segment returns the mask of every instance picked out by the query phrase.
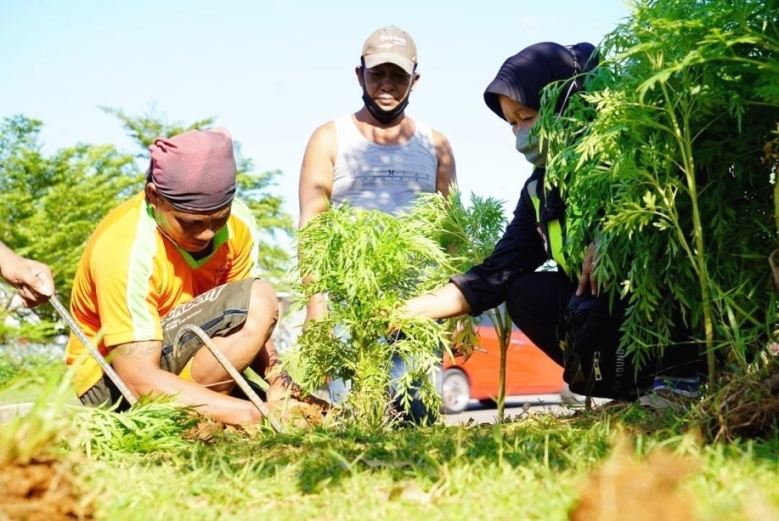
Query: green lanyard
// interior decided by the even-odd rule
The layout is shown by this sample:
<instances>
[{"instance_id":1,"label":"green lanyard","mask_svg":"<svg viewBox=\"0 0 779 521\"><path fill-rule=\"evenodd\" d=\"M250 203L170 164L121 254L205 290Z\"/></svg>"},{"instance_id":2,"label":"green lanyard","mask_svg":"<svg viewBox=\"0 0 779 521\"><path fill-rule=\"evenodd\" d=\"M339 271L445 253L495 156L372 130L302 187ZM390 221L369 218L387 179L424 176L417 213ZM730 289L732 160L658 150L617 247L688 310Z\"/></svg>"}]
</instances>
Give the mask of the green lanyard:
<instances>
[{"instance_id":1,"label":"green lanyard","mask_svg":"<svg viewBox=\"0 0 779 521\"><path fill-rule=\"evenodd\" d=\"M559 219L545 223L541 223L541 201L537 193L538 185L538 181L532 181L527 188L534 206L536 213L536 223L547 226L546 227L550 251L553 259L567 274L568 271L562 251L563 243L562 227Z\"/></svg>"}]
</instances>

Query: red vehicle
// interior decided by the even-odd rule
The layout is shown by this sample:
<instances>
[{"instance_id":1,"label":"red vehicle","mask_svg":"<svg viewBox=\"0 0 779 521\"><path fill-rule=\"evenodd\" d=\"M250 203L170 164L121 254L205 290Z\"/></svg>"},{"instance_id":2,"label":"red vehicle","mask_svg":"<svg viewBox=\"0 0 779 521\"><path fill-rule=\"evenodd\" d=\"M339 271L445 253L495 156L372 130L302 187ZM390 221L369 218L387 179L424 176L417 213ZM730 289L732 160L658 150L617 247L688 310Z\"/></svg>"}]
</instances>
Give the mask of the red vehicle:
<instances>
[{"instance_id":1,"label":"red vehicle","mask_svg":"<svg viewBox=\"0 0 779 521\"><path fill-rule=\"evenodd\" d=\"M459 413L467 408L469 400L476 399L486 404L494 404L498 394L500 358L500 350L496 331L485 315L482 322L476 329L480 344L467 361L463 361L463 357L457 357L453 360L448 354L444 355L442 390L442 399L445 410L450 413ZM548 357L514 325L507 353L506 378L506 395L549 394L560 394L564 389L563 369Z\"/></svg>"}]
</instances>

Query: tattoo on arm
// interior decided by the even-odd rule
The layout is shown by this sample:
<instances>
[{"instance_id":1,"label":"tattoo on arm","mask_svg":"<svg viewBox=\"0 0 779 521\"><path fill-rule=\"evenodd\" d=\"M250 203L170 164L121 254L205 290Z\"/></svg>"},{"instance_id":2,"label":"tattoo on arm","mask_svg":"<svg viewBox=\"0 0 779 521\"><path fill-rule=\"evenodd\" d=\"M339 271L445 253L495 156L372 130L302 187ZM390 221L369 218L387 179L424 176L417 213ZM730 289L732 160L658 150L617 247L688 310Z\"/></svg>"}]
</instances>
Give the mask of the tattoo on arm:
<instances>
[{"instance_id":1,"label":"tattoo on arm","mask_svg":"<svg viewBox=\"0 0 779 521\"><path fill-rule=\"evenodd\" d=\"M162 346L160 341L142 341L138 342L133 342L119 345L116 349L117 355L127 358L143 359L152 355L156 352L161 353Z\"/></svg>"}]
</instances>

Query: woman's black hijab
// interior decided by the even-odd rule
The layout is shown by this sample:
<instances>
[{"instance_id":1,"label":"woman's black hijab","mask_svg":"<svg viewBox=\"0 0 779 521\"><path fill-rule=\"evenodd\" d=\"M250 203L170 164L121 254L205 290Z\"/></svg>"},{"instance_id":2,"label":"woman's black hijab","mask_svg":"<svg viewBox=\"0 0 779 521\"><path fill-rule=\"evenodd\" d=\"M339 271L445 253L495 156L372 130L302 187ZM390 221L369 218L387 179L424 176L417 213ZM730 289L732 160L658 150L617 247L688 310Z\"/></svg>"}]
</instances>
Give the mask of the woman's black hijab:
<instances>
[{"instance_id":1,"label":"woman's black hijab","mask_svg":"<svg viewBox=\"0 0 779 521\"><path fill-rule=\"evenodd\" d=\"M552 42L544 42L529 46L505 61L494 79L488 86L484 94L485 101L489 108L501 118L505 119L499 103L498 95L504 95L535 110L539 110L541 102L541 90L551 83L562 80L571 80L574 82L566 85L558 100L558 105L555 111L560 112L571 95L583 89L583 77L573 78L578 75L591 70L599 63L595 47L591 44L585 42L566 47Z\"/></svg>"},{"instance_id":2,"label":"woman's black hijab","mask_svg":"<svg viewBox=\"0 0 779 521\"><path fill-rule=\"evenodd\" d=\"M578 76L593 69L599 63L595 46L586 42L567 47L551 42L544 42L527 47L504 62L495 78L488 86L484 94L485 101L489 108L501 118L505 120L499 101L499 95L504 95L535 110L540 110L542 89L551 83L563 80L568 80L558 99L555 112L560 113L573 94L583 89L584 78ZM558 189L554 187L545 196L545 202L540 215L541 221L548 222L563 218L566 210Z\"/></svg>"}]
</instances>

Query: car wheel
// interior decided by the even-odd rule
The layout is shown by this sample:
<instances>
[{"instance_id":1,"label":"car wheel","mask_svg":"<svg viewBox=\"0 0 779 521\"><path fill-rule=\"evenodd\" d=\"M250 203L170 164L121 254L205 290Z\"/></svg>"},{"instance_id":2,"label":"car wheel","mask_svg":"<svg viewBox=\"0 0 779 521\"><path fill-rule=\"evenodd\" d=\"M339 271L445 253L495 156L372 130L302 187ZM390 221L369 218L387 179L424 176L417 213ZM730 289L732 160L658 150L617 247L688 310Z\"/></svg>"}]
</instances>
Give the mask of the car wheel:
<instances>
[{"instance_id":1,"label":"car wheel","mask_svg":"<svg viewBox=\"0 0 779 521\"><path fill-rule=\"evenodd\" d=\"M460 413L466 409L470 398L470 388L467 376L461 371L457 369L449 369L444 374L442 385L442 399L444 408L447 413Z\"/></svg>"}]
</instances>

